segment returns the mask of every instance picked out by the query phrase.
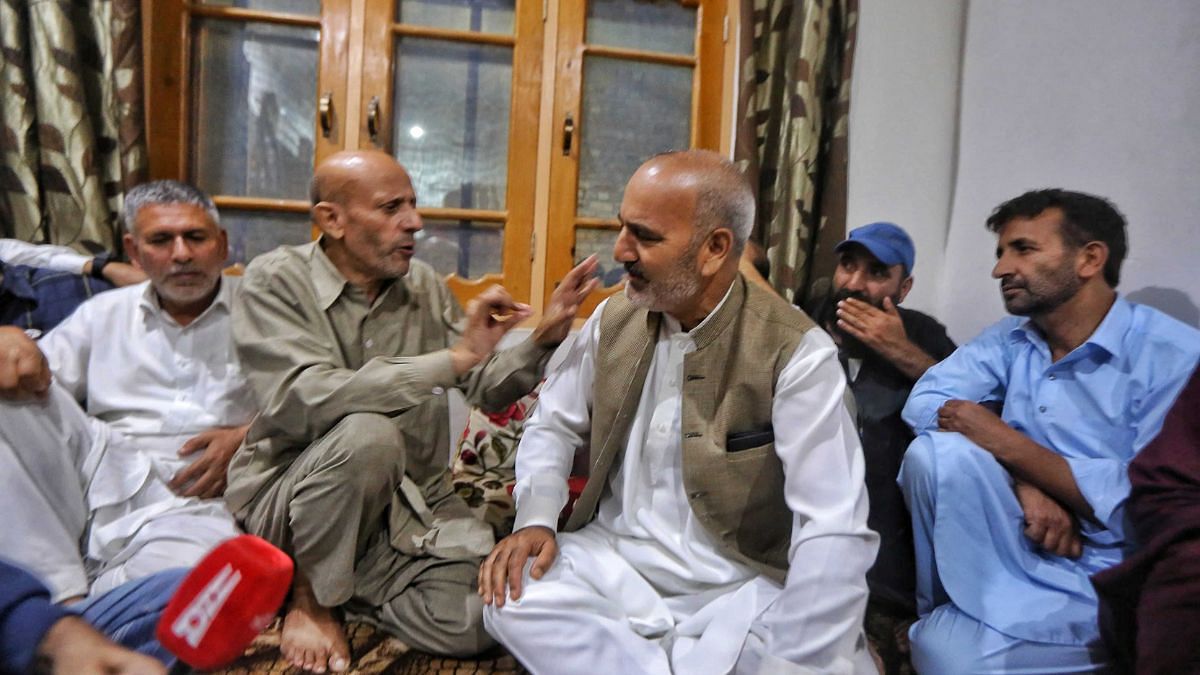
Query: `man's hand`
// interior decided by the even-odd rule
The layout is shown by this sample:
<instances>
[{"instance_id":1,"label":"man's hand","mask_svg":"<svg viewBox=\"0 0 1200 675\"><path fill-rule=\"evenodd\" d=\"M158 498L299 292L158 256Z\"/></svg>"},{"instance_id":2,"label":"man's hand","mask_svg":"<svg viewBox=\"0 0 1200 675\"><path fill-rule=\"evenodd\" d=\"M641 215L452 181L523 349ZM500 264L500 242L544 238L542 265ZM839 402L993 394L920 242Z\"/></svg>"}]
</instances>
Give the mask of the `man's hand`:
<instances>
[{"instance_id":1,"label":"man's hand","mask_svg":"<svg viewBox=\"0 0 1200 675\"><path fill-rule=\"evenodd\" d=\"M170 489L184 497L215 498L223 495L226 485L226 472L231 459L243 441L249 424L237 427L212 429L201 433L188 440L178 452L179 456L187 456L203 450L203 455L189 466L179 471L172 479L169 484Z\"/></svg>"},{"instance_id":2,"label":"man's hand","mask_svg":"<svg viewBox=\"0 0 1200 675\"><path fill-rule=\"evenodd\" d=\"M101 275L107 280L119 287L136 284L146 280L147 276L144 271L127 263L119 262L110 262L105 265L101 271Z\"/></svg>"},{"instance_id":3,"label":"man's hand","mask_svg":"<svg viewBox=\"0 0 1200 675\"><path fill-rule=\"evenodd\" d=\"M110 641L80 618L73 616L67 616L54 623L44 636L38 648L38 658L49 662L52 674L59 675L164 675L168 672L163 664L148 656L124 648Z\"/></svg>"},{"instance_id":4,"label":"man's hand","mask_svg":"<svg viewBox=\"0 0 1200 675\"><path fill-rule=\"evenodd\" d=\"M1014 491L1024 513L1026 527L1023 533L1037 545L1051 554L1077 559L1082 553L1082 544L1076 519L1063 506L1037 488L1027 483L1016 481L1014 485Z\"/></svg>"},{"instance_id":5,"label":"man's hand","mask_svg":"<svg viewBox=\"0 0 1200 675\"><path fill-rule=\"evenodd\" d=\"M0 399L14 401L41 399L46 398L51 382L51 375L47 360L35 342L20 329L13 327L0 327Z\"/></svg>"},{"instance_id":6,"label":"man's hand","mask_svg":"<svg viewBox=\"0 0 1200 675\"><path fill-rule=\"evenodd\" d=\"M531 570L531 578L540 579L553 563L558 551L554 530L541 526L528 526L517 531L497 543L480 568L478 583L478 592L485 604L495 603L496 607L501 607L505 604L506 586L511 587L511 599L516 600L521 597L523 568L528 558L537 555Z\"/></svg>"},{"instance_id":7,"label":"man's hand","mask_svg":"<svg viewBox=\"0 0 1200 675\"><path fill-rule=\"evenodd\" d=\"M460 339L450 350L456 374L461 375L490 356L504 335L533 313L529 305L515 302L506 289L494 284L471 301L466 309L467 321L466 327Z\"/></svg>"},{"instance_id":8,"label":"man's hand","mask_svg":"<svg viewBox=\"0 0 1200 675\"><path fill-rule=\"evenodd\" d=\"M898 370L915 380L937 361L908 339L901 316L892 299L885 296L882 309L856 298L850 298L840 301L837 310L837 327L859 341L892 363Z\"/></svg>"},{"instance_id":9,"label":"man's hand","mask_svg":"<svg viewBox=\"0 0 1200 675\"><path fill-rule=\"evenodd\" d=\"M940 430L959 432L983 449L995 454L997 450L1014 440L1013 434L1019 434L988 408L978 403L962 400L949 400L938 410L938 425Z\"/></svg>"},{"instance_id":10,"label":"man's hand","mask_svg":"<svg viewBox=\"0 0 1200 675\"><path fill-rule=\"evenodd\" d=\"M537 344L546 348L556 347L566 338L582 303L586 298L599 284L599 280L595 275L598 265L597 257L593 254L571 270L556 287L538 325L533 332L531 338Z\"/></svg>"}]
</instances>

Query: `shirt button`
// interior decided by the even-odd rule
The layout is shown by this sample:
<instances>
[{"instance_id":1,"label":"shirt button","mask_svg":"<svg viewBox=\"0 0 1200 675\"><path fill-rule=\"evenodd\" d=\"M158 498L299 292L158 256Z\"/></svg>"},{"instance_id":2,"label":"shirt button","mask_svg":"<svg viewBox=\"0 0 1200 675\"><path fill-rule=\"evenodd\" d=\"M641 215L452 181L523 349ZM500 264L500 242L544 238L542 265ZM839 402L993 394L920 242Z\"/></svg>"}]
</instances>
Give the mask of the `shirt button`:
<instances>
[{"instance_id":1,"label":"shirt button","mask_svg":"<svg viewBox=\"0 0 1200 675\"><path fill-rule=\"evenodd\" d=\"M1056 380L1056 375L1054 374L1050 374L1048 378L1048 379L1052 381Z\"/></svg>"},{"instance_id":2,"label":"shirt button","mask_svg":"<svg viewBox=\"0 0 1200 675\"><path fill-rule=\"evenodd\" d=\"M374 340L369 338L364 341L364 346L367 348L372 348L374 344Z\"/></svg>"},{"instance_id":3,"label":"shirt button","mask_svg":"<svg viewBox=\"0 0 1200 675\"><path fill-rule=\"evenodd\" d=\"M1039 406L1039 412L1045 413L1047 409L1046 406Z\"/></svg>"},{"instance_id":4,"label":"shirt button","mask_svg":"<svg viewBox=\"0 0 1200 675\"><path fill-rule=\"evenodd\" d=\"M445 393L445 389L440 386L434 386L431 391L433 395L439 396Z\"/></svg>"}]
</instances>

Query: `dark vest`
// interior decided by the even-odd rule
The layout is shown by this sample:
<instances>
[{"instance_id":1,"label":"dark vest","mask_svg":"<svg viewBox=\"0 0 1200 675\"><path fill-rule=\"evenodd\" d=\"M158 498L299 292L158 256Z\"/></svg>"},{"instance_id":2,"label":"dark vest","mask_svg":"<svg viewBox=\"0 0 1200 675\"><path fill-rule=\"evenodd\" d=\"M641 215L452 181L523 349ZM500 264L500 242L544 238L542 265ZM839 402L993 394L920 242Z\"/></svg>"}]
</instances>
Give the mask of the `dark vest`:
<instances>
[{"instance_id":1,"label":"dark vest","mask_svg":"<svg viewBox=\"0 0 1200 675\"><path fill-rule=\"evenodd\" d=\"M805 334L814 325L807 316L777 296L748 282L739 275L725 303L693 336L697 349L684 357L681 424L684 486L691 509L725 554L781 582L786 576L793 515L785 503L783 468L773 446L772 407L776 381ZM614 463L620 462L640 399L659 332L661 315L632 305L622 294L610 297L601 318L592 401L590 452L590 478L564 529L579 529L593 517Z\"/></svg>"}]
</instances>

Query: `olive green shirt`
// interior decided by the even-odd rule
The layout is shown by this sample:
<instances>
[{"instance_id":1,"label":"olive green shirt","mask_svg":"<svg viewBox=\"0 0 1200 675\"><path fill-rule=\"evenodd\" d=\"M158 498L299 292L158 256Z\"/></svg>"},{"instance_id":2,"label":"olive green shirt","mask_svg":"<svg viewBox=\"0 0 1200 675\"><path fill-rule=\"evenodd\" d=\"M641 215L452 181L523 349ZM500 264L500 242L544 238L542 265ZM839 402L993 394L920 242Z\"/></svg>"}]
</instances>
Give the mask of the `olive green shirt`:
<instances>
[{"instance_id":1,"label":"olive green shirt","mask_svg":"<svg viewBox=\"0 0 1200 675\"><path fill-rule=\"evenodd\" d=\"M450 440L447 388L460 388L471 405L500 410L534 388L552 351L529 340L496 354L461 377L455 377L448 348L460 337L465 316L451 292L430 266L414 259L407 275L389 284L373 302L338 271L317 242L281 247L252 261L233 305L232 320L236 347L261 410L231 463L226 498L235 515L304 450L348 414L364 412L398 415L408 454L406 473L418 484L429 485L446 470Z\"/></svg>"}]
</instances>

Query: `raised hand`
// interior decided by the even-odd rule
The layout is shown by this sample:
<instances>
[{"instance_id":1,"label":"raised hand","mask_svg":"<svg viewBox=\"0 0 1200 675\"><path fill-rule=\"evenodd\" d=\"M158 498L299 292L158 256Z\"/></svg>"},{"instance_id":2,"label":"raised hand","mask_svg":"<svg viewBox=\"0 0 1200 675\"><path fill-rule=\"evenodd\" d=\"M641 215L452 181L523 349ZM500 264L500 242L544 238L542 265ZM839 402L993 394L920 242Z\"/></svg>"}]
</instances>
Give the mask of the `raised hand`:
<instances>
[{"instance_id":1,"label":"raised hand","mask_svg":"<svg viewBox=\"0 0 1200 675\"><path fill-rule=\"evenodd\" d=\"M467 321L466 327L460 339L450 350L456 373L461 375L491 355L504 335L533 313L529 305L516 302L502 286L493 285L471 301L466 309Z\"/></svg>"},{"instance_id":2,"label":"raised hand","mask_svg":"<svg viewBox=\"0 0 1200 675\"><path fill-rule=\"evenodd\" d=\"M566 338L582 303L586 298L599 284L599 280L595 275L598 264L597 257L594 255L587 258L565 275L555 289L539 323L531 337L538 344L548 348L556 346Z\"/></svg>"}]
</instances>

